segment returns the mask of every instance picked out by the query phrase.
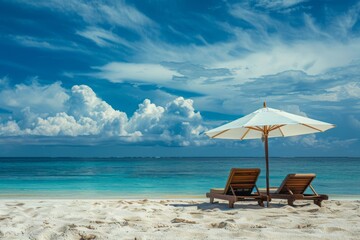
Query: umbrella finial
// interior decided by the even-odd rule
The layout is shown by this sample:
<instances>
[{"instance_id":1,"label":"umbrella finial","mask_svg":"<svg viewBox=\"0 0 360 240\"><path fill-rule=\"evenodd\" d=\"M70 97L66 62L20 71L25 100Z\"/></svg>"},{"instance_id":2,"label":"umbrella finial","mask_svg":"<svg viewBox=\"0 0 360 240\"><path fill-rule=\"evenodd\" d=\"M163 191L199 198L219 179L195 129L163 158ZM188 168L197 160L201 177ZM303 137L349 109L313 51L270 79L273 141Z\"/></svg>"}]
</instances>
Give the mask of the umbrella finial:
<instances>
[{"instance_id":1,"label":"umbrella finial","mask_svg":"<svg viewBox=\"0 0 360 240\"><path fill-rule=\"evenodd\" d=\"M266 103L264 100L263 107L266 108L266 106L267 108Z\"/></svg>"}]
</instances>

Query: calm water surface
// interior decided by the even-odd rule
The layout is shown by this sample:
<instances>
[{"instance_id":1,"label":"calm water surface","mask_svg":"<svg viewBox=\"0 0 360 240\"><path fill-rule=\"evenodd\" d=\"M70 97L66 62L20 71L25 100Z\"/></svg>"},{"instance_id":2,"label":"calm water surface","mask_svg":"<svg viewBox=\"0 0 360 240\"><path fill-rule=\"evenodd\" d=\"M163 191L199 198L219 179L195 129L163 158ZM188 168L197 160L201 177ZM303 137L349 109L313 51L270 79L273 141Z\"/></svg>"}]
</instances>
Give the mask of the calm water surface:
<instances>
[{"instance_id":1,"label":"calm water surface","mask_svg":"<svg viewBox=\"0 0 360 240\"><path fill-rule=\"evenodd\" d=\"M92 158L0 158L0 198L26 197L72 198L79 198L146 197L150 198L178 196L185 197L203 196L210 187L224 187L229 171L233 167L244 168L261 167L261 174L258 180L258 187L265 187L265 162L263 158ZM360 158L270 158L270 176L271 186L278 186L288 173L315 173L317 177L312 184L318 192L333 195L360 195Z\"/></svg>"}]
</instances>

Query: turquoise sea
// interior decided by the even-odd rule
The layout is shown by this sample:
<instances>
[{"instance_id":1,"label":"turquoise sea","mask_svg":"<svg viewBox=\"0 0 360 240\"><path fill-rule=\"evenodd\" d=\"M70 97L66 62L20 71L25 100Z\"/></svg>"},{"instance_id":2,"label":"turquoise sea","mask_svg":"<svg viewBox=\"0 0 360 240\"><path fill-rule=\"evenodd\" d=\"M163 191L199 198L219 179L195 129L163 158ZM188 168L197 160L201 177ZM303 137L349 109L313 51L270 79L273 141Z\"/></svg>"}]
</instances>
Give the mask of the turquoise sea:
<instances>
[{"instance_id":1,"label":"turquoise sea","mask_svg":"<svg viewBox=\"0 0 360 240\"><path fill-rule=\"evenodd\" d=\"M224 187L229 171L233 167L242 168L257 167L261 168L261 174L258 183L259 187L265 187L265 162L263 158L0 158L0 198L152 198L179 197L183 198L204 197L210 187ZM357 198L360 194L360 158L310 158L270 158L270 176L271 186L278 186L288 173L315 173L317 177L312 184L319 193L324 193L332 196Z\"/></svg>"}]
</instances>

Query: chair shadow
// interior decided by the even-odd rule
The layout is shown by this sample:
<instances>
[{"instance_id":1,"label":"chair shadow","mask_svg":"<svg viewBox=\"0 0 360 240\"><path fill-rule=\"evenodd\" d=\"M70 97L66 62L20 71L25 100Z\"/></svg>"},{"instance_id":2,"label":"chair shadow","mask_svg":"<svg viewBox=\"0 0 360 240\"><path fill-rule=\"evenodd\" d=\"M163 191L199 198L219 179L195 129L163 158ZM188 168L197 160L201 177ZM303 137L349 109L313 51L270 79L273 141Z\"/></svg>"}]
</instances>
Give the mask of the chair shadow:
<instances>
[{"instance_id":1,"label":"chair shadow","mask_svg":"<svg viewBox=\"0 0 360 240\"><path fill-rule=\"evenodd\" d=\"M223 211L230 211L236 209L251 209L260 210L264 208L258 205L252 204L242 204L240 203L236 204L235 202L234 207L235 208L229 208L227 202L214 202L213 204L203 202L205 203L201 203L181 204L170 204L171 206L178 207L197 207L197 209L205 211L208 210L212 210L217 209Z\"/></svg>"},{"instance_id":2,"label":"chair shadow","mask_svg":"<svg viewBox=\"0 0 360 240\"><path fill-rule=\"evenodd\" d=\"M205 211L208 210L212 210L217 209L223 211L228 211L240 209L244 209L263 210L267 208L275 208L279 209L284 207L289 206L286 202L271 202L269 207L266 207L266 202L264 207L262 207L256 204L250 203L245 203L240 201L235 203L233 208L229 208L228 206L228 202L223 202L205 203L207 202L199 203L195 203L187 204L181 203L177 204L169 204L170 206L179 207L197 207L197 209ZM311 203L297 203L290 207L296 208L300 208L302 207L311 205Z\"/></svg>"}]
</instances>

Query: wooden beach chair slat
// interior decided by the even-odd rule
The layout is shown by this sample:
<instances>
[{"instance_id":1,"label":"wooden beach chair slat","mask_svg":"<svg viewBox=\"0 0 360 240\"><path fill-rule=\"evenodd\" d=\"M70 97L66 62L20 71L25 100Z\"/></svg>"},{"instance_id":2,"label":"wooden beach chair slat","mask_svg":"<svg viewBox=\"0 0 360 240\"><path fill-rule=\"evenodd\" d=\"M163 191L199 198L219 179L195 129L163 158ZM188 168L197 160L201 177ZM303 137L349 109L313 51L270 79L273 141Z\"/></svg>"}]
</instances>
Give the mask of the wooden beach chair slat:
<instances>
[{"instance_id":1,"label":"wooden beach chair slat","mask_svg":"<svg viewBox=\"0 0 360 240\"><path fill-rule=\"evenodd\" d=\"M256 185L257 179L260 173L260 169L256 168L257 169L249 169L233 168L231 170L224 189L223 190L219 189L210 189L210 192L205 195L210 198L210 202L213 203L215 199L220 199L229 201L229 207L232 208L234 207L234 203L238 201L257 201L260 206L264 206L262 202L266 200L266 196L260 194ZM257 191L253 193L255 188Z\"/></svg>"},{"instance_id":2,"label":"wooden beach chair slat","mask_svg":"<svg viewBox=\"0 0 360 240\"><path fill-rule=\"evenodd\" d=\"M278 188L271 188L270 197L273 199L287 199L289 205L293 205L295 200L313 200L316 205L321 206L321 202L328 199L328 196L323 194L318 194L315 190L311 185L312 181L315 179L316 175L314 174L288 174ZM313 191L313 194L304 194L308 187ZM259 191L263 193L266 191L263 189Z\"/></svg>"}]
</instances>

